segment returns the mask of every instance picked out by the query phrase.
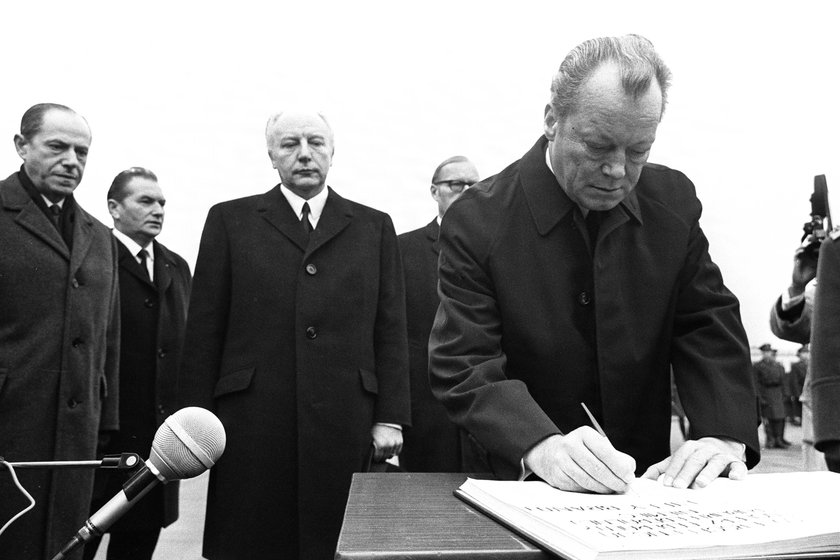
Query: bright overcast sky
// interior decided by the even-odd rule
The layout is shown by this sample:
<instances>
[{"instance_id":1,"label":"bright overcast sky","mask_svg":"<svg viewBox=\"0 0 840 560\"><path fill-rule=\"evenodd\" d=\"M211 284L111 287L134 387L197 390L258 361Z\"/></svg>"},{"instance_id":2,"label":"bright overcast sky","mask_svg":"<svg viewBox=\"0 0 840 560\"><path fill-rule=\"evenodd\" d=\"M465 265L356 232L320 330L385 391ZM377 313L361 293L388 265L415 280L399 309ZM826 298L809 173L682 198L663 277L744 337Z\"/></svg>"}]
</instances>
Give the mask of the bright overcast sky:
<instances>
[{"instance_id":1,"label":"bright overcast sky","mask_svg":"<svg viewBox=\"0 0 840 560\"><path fill-rule=\"evenodd\" d=\"M399 233L425 225L437 211L427 188L436 163L456 153L473 158L483 177L497 172L528 150L539 135L551 77L568 50L591 36L639 33L652 40L674 74L670 100L650 160L684 171L694 182L704 206L702 224L726 282L741 300L743 318L752 346L769 341L786 351L797 347L771 337L767 320L771 303L789 281L793 253L809 215L814 174L826 174L830 190L840 191L840 103L838 10L831 1L579 2L552 1L296 2L151 1L141 2L7 2L1 10L4 87L0 131L8 140L0 154L0 173L11 174L21 165L11 141L25 109L44 100L67 104L88 118L94 135L85 178L76 192L81 205L110 226L104 195L115 173L137 164L155 170L168 200L166 222L160 240L193 264L206 212L216 202L269 190L279 180L266 155L263 132L268 115L301 104L324 110L336 134L336 155L328 183L344 196L390 213Z\"/></svg>"}]
</instances>

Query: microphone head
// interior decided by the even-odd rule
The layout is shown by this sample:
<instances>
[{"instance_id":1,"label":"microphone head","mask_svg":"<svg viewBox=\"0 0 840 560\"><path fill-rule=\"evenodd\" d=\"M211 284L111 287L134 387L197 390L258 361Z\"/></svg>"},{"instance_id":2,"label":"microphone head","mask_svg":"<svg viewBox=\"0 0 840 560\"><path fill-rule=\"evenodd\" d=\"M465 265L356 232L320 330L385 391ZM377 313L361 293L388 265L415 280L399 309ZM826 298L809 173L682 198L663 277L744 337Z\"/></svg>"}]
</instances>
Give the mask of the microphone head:
<instances>
[{"instance_id":1,"label":"microphone head","mask_svg":"<svg viewBox=\"0 0 840 560\"><path fill-rule=\"evenodd\" d=\"M191 478L197 476L214 465L225 449L226 435L222 423L211 411L198 407L188 407L179 410L167 418L157 431L154 438L149 461L159 472L165 481Z\"/></svg>"}]
</instances>

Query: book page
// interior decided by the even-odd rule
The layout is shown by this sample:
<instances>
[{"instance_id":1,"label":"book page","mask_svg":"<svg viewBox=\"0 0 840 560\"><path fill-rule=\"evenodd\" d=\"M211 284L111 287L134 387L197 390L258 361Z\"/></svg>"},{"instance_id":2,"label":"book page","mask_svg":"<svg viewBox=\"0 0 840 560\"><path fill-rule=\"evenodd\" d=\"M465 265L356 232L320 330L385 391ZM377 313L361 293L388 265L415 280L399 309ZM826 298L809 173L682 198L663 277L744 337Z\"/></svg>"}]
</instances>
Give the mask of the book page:
<instances>
[{"instance_id":1,"label":"book page","mask_svg":"<svg viewBox=\"0 0 840 560\"><path fill-rule=\"evenodd\" d=\"M801 539L830 533L840 545L840 523L834 511L840 497L840 475L822 472L749 475L742 481L719 479L705 489L681 490L665 487L655 480L637 480L633 485L634 493L605 495L559 491L541 482L520 482L468 480L462 488L466 493L477 494L503 508L511 507L509 523L515 525L517 516L528 519L530 530L543 531L571 538L596 551L667 550L725 546L738 547L797 540L797 550L802 550ZM783 551L795 548L782 545L766 548ZM815 549L824 546L826 539L817 539Z\"/></svg>"}]
</instances>

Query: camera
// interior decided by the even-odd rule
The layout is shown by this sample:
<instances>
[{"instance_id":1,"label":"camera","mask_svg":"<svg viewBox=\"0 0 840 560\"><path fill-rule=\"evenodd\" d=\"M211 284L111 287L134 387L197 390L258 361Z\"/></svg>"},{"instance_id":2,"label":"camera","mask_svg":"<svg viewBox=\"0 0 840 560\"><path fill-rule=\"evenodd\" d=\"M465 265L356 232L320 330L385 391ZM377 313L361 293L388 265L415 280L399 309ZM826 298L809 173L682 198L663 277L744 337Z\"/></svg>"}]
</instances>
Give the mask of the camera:
<instances>
[{"instance_id":1,"label":"camera","mask_svg":"<svg viewBox=\"0 0 840 560\"><path fill-rule=\"evenodd\" d=\"M814 190L810 198L811 208L811 219L803 225L804 234L801 239L806 256L816 260L818 256L820 246L832 229L829 205L827 184L825 175L817 175L814 179Z\"/></svg>"}]
</instances>

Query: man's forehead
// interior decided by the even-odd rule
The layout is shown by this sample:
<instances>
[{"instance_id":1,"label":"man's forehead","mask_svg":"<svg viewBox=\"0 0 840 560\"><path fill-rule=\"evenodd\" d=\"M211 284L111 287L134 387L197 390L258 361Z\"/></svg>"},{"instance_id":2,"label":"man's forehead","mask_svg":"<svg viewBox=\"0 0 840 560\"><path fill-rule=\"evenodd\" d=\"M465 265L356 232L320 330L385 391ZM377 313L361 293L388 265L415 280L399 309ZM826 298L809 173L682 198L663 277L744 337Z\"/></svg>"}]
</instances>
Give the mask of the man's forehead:
<instances>
[{"instance_id":1,"label":"man's forehead","mask_svg":"<svg viewBox=\"0 0 840 560\"><path fill-rule=\"evenodd\" d=\"M91 136L90 130L85 120L79 115L73 112L59 109L52 109L43 114L42 123L40 129L36 136L40 136L46 139L57 138L72 140L76 143L90 144Z\"/></svg>"},{"instance_id":2,"label":"man's forehead","mask_svg":"<svg viewBox=\"0 0 840 560\"><path fill-rule=\"evenodd\" d=\"M281 136L307 137L318 136L330 136L330 128L320 115L313 113L299 113L287 114L283 113L274 123L274 134Z\"/></svg>"},{"instance_id":3,"label":"man's forehead","mask_svg":"<svg viewBox=\"0 0 840 560\"><path fill-rule=\"evenodd\" d=\"M478 174L474 165L468 161L451 162L442 168L439 175L439 180L445 180L467 178L476 178Z\"/></svg>"},{"instance_id":4,"label":"man's forehead","mask_svg":"<svg viewBox=\"0 0 840 560\"><path fill-rule=\"evenodd\" d=\"M133 177L126 186L128 192L128 196L149 196L155 198L163 198L163 194L157 181L147 177Z\"/></svg>"}]
</instances>

